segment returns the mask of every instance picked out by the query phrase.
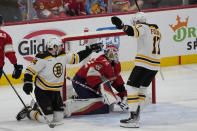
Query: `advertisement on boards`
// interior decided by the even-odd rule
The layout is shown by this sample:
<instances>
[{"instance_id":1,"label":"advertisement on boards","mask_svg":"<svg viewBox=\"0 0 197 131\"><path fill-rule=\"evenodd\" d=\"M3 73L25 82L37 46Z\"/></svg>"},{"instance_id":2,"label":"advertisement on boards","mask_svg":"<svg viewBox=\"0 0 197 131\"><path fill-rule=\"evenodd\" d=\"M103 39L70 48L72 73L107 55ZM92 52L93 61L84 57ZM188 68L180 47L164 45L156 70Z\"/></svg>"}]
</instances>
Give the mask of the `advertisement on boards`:
<instances>
[{"instance_id":1,"label":"advertisement on boards","mask_svg":"<svg viewBox=\"0 0 197 131\"><path fill-rule=\"evenodd\" d=\"M111 16L107 16L103 17L95 17L84 19L57 21L41 23L7 26L2 29L10 34L13 40L14 49L16 53L19 63L23 64L25 68L35 56L38 52L46 49L46 40L48 37L59 36L63 36L69 34L76 34L83 33L86 27L90 33L92 32L114 27L111 22ZM161 53L162 57L167 57L184 55L193 54L197 54L197 31L196 14L197 8L190 8L186 9L170 10L165 11L151 12L147 12L147 22L151 24L157 24L159 27L162 35L162 39L160 43L161 47ZM117 39L113 39L114 42L118 42L115 40L118 40L119 46L119 53L120 61L132 61L136 54L136 47L137 49L136 38L129 36L122 36ZM126 25L131 25L132 18L135 14L125 14L119 16ZM83 49L83 44L79 42L76 44L70 44L72 50L79 50ZM6 66L7 64L5 71L10 74L13 67L6 58ZM107 37L101 40L109 40Z\"/></svg>"}]
</instances>

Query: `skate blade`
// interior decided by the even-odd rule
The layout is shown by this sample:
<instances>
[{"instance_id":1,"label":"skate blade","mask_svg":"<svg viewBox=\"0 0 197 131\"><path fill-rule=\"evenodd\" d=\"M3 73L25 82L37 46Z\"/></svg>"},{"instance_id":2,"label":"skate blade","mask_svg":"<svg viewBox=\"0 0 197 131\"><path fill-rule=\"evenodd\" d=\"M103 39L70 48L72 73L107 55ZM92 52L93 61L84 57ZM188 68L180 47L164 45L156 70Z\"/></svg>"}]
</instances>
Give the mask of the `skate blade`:
<instances>
[{"instance_id":1,"label":"skate blade","mask_svg":"<svg viewBox=\"0 0 197 131\"><path fill-rule=\"evenodd\" d=\"M121 122L120 127L127 128L139 128L139 123L122 123Z\"/></svg>"}]
</instances>

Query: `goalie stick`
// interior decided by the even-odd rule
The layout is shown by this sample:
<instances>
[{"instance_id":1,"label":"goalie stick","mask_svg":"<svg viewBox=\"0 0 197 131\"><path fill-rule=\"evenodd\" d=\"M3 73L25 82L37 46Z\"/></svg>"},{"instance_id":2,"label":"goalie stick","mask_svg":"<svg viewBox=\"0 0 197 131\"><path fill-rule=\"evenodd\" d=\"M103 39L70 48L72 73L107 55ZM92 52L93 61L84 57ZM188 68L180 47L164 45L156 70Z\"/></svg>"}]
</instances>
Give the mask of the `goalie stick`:
<instances>
[{"instance_id":1,"label":"goalie stick","mask_svg":"<svg viewBox=\"0 0 197 131\"><path fill-rule=\"evenodd\" d=\"M80 81L77 81L69 77L64 77L67 79L85 88L99 95L102 95L100 93L88 86L79 82ZM103 81L102 83L105 83L113 80L117 77L112 77L111 79Z\"/></svg>"},{"instance_id":2,"label":"goalie stick","mask_svg":"<svg viewBox=\"0 0 197 131\"><path fill-rule=\"evenodd\" d=\"M100 93L88 86L77 81L69 77L64 77L67 79L85 88L99 95L100 95Z\"/></svg>"}]
</instances>

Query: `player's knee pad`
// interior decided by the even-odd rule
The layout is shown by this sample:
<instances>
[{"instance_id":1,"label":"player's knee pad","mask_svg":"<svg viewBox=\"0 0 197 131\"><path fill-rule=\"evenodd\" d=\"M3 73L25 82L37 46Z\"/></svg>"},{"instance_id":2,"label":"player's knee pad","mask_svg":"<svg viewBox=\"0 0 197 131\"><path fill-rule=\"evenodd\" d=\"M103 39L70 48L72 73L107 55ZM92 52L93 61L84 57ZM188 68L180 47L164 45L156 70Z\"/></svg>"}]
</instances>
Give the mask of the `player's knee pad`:
<instances>
[{"instance_id":1,"label":"player's knee pad","mask_svg":"<svg viewBox=\"0 0 197 131\"><path fill-rule=\"evenodd\" d=\"M127 99L128 101L129 111L136 111L139 104L139 98L138 94L139 92L139 88L134 87L129 85L126 85L127 92L128 94Z\"/></svg>"},{"instance_id":2,"label":"player's knee pad","mask_svg":"<svg viewBox=\"0 0 197 131\"><path fill-rule=\"evenodd\" d=\"M53 122L60 122L64 117L64 112L62 111L54 111L53 116Z\"/></svg>"},{"instance_id":3,"label":"player's knee pad","mask_svg":"<svg viewBox=\"0 0 197 131\"><path fill-rule=\"evenodd\" d=\"M65 107L64 108L64 117L69 117L74 114L76 115L85 114L89 114L87 113L97 109L100 104L103 100L103 99L101 96L100 98L96 98L84 99L69 99L65 102L64 103Z\"/></svg>"}]
</instances>

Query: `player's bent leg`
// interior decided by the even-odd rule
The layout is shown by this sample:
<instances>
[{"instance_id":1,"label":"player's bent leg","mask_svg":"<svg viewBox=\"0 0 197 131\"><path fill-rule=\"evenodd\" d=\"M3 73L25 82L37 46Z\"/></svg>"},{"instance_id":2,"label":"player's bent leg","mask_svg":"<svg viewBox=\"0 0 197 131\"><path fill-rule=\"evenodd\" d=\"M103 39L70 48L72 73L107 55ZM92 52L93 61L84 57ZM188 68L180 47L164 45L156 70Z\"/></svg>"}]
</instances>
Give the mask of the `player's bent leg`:
<instances>
[{"instance_id":1,"label":"player's bent leg","mask_svg":"<svg viewBox=\"0 0 197 131\"><path fill-rule=\"evenodd\" d=\"M27 114L28 118L31 118L29 119L33 120L43 123L47 123L43 116L41 115L43 114L39 114L41 113L37 110L33 110ZM53 115L52 114L49 114L45 116L47 117L49 121L52 121Z\"/></svg>"}]
</instances>

